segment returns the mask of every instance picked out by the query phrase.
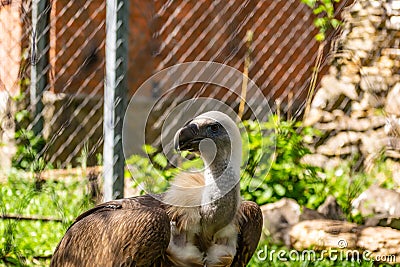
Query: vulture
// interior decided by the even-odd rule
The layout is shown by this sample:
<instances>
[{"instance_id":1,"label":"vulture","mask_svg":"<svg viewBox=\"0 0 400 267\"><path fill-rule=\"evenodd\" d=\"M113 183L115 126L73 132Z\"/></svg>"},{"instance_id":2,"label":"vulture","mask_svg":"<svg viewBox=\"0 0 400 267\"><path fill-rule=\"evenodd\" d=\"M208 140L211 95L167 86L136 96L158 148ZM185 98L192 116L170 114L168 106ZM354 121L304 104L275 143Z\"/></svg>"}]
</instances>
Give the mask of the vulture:
<instances>
[{"instance_id":1,"label":"vulture","mask_svg":"<svg viewBox=\"0 0 400 267\"><path fill-rule=\"evenodd\" d=\"M166 192L158 195L150 194L106 202L95 207L78 216L69 228L56 248L51 261L51 266L182 266L199 267L246 266L257 247L261 233L262 223L262 212L256 203L241 199L239 186L242 147L240 131L234 121L224 113L217 111L210 111L195 117L178 130L174 138L175 150L180 151L188 150L199 153L205 165L203 172L182 172L175 177Z\"/></svg>"}]
</instances>

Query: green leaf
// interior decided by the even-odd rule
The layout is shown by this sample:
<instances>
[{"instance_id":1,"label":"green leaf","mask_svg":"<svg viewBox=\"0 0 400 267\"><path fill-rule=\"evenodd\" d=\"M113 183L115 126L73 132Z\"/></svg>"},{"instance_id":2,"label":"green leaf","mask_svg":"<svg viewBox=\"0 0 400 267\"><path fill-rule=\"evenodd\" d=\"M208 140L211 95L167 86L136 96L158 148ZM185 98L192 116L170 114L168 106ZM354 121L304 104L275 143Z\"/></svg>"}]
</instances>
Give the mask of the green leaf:
<instances>
[{"instance_id":1,"label":"green leaf","mask_svg":"<svg viewBox=\"0 0 400 267\"><path fill-rule=\"evenodd\" d=\"M325 33L321 32L319 33L315 36L315 39L320 42L325 40Z\"/></svg>"},{"instance_id":2,"label":"green leaf","mask_svg":"<svg viewBox=\"0 0 400 267\"><path fill-rule=\"evenodd\" d=\"M313 8L315 6L316 2L316 0L302 0L302 2L309 6L311 8Z\"/></svg>"},{"instance_id":3,"label":"green leaf","mask_svg":"<svg viewBox=\"0 0 400 267\"><path fill-rule=\"evenodd\" d=\"M313 13L317 15L325 11L326 11L326 7L324 5L320 5L320 6L314 9L313 12Z\"/></svg>"},{"instance_id":4,"label":"green leaf","mask_svg":"<svg viewBox=\"0 0 400 267\"><path fill-rule=\"evenodd\" d=\"M168 161L166 157L161 153L157 153L154 157L153 159L154 161L155 162L163 168L166 168L168 164Z\"/></svg>"},{"instance_id":5,"label":"green leaf","mask_svg":"<svg viewBox=\"0 0 400 267\"><path fill-rule=\"evenodd\" d=\"M284 188L281 184L274 184L273 187L275 192L280 196L284 196L286 192L285 186Z\"/></svg>"},{"instance_id":6,"label":"green leaf","mask_svg":"<svg viewBox=\"0 0 400 267\"><path fill-rule=\"evenodd\" d=\"M330 22L332 26L332 27L336 28L342 25L342 24L339 20L335 19L331 19Z\"/></svg>"},{"instance_id":7,"label":"green leaf","mask_svg":"<svg viewBox=\"0 0 400 267\"><path fill-rule=\"evenodd\" d=\"M157 149L151 146L152 145L144 144L142 148L145 153L148 154L152 154L158 151L157 150Z\"/></svg>"},{"instance_id":8,"label":"green leaf","mask_svg":"<svg viewBox=\"0 0 400 267\"><path fill-rule=\"evenodd\" d=\"M26 110L22 110L20 111L15 114L15 118L17 122L20 122L25 118L29 117L29 112Z\"/></svg>"},{"instance_id":9,"label":"green leaf","mask_svg":"<svg viewBox=\"0 0 400 267\"><path fill-rule=\"evenodd\" d=\"M319 28L321 28L325 27L327 23L327 19L325 18L316 18L314 21L314 25Z\"/></svg>"}]
</instances>

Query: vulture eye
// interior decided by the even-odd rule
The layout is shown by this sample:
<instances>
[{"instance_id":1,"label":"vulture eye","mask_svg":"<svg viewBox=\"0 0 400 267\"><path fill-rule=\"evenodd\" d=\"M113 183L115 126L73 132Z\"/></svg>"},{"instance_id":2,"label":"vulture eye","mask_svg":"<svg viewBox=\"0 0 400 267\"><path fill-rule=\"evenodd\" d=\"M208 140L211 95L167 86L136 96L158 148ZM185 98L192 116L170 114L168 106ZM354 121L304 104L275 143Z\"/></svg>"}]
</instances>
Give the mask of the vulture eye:
<instances>
[{"instance_id":1,"label":"vulture eye","mask_svg":"<svg viewBox=\"0 0 400 267\"><path fill-rule=\"evenodd\" d=\"M208 126L208 130L210 134L211 133L214 134L218 132L220 128L220 124L216 123L213 124Z\"/></svg>"}]
</instances>

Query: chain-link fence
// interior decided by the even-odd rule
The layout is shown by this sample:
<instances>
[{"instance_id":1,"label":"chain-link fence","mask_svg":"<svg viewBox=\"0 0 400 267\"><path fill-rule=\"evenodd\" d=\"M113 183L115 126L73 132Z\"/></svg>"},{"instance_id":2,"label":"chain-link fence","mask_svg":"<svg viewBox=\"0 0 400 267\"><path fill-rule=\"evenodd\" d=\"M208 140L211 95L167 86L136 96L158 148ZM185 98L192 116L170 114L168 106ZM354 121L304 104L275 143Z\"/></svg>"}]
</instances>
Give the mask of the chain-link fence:
<instances>
[{"instance_id":1,"label":"chain-link fence","mask_svg":"<svg viewBox=\"0 0 400 267\"><path fill-rule=\"evenodd\" d=\"M17 124L15 130L19 134L15 144L17 148L24 142L29 144L40 157L44 156L55 167L65 168L69 165L75 165L84 148L88 148L88 156L101 152L102 138L102 122L104 62L105 24L105 3L101 1L87 1L82 5L76 2L50 1L11 1L0 6L1 34L2 65L1 70L2 91L6 99L17 104ZM23 165L29 152L18 151L13 160L16 165ZM42 135L45 142L38 142L32 135ZM91 164L96 164L92 155Z\"/></svg>"},{"instance_id":2,"label":"chain-link fence","mask_svg":"<svg viewBox=\"0 0 400 267\"><path fill-rule=\"evenodd\" d=\"M18 149L21 143L29 143L36 153L57 168L77 165L85 158L88 165L95 165L102 150L103 138L103 100L105 64L106 7L105 1L92 0L83 2L59 0L45 1L2 1L0 8L0 51L1 55L0 84L4 97L3 120L13 123L3 123L3 141L8 143L3 149L4 158L13 158L14 164L21 165L28 155ZM313 23L315 17L312 10L299 0L281 1L166 1L130 1L129 30L128 84L130 97L134 94L142 83L159 71L179 63L194 61L214 61L248 72L248 76L261 90L273 110L280 109L291 117L298 117L302 114L318 52L319 44L314 37L318 31ZM136 107L153 106L150 118L139 118L136 124L147 123L148 134L146 141L156 146L160 144L159 132L165 117L182 101L189 98L209 97L221 100L237 111L240 102L241 80L235 81L229 89L209 85L193 84L178 87L173 93L167 92L171 84L167 76L150 82L150 86L140 92L143 102L137 103ZM329 43L336 34L332 31L328 35L322 58L321 75L327 71L325 64L328 57ZM336 7L337 15L350 3L342 0ZM246 101L257 101L261 96L248 92ZM251 116L246 106L243 116ZM34 138L39 134L44 138L43 142ZM20 133L15 140L14 132ZM14 138L16 143L9 145ZM246 58L250 61L246 67Z\"/></svg>"},{"instance_id":3,"label":"chain-link fence","mask_svg":"<svg viewBox=\"0 0 400 267\"><path fill-rule=\"evenodd\" d=\"M156 193L165 191L176 172L201 166L193 154L177 153L174 149L174 133L191 118L208 110L220 110L237 120L241 132L251 138L243 138L243 164L241 170L241 196L262 205L286 198L297 205L295 220L300 220L300 206L318 208L314 211L303 208L304 218L322 218L338 220L347 219L357 223L363 218L380 225L378 233L386 226L397 227L399 215L395 211L397 192L384 190L376 195L365 190L372 184L399 190L400 178L400 0L284 0L280 1L164 0L90 0L82 2L74 0L1 0L0 8L0 196L0 230L3 234L0 262L27 265L50 260L56 245L77 216L98 202L143 193ZM373 198L385 207L377 207L371 214L379 218L352 213ZM261 134L257 123L238 121L249 119L266 122L272 112L276 113ZM326 34L323 42L314 37L322 30ZM332 217L322 209L332 206ZM149 155L144 156L143 143L156 147L145 146ZM132 179L123 179L129 168ZM328 10L331 3L334 7L330 15ZM386 240L378 240L379 244L387 244Z\"/></svg>"}]
</instances>

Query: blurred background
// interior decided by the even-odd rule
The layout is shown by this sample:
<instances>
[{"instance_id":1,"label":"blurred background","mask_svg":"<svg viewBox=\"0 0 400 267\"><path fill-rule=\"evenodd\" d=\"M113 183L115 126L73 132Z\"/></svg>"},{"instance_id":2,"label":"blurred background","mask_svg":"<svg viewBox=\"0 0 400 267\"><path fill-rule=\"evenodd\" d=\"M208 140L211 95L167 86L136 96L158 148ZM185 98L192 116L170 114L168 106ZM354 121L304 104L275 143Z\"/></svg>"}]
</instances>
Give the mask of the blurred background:
<instances>
[{"instance_id":1,"label":"blurred background","mask_svg":"<svg viewBox=\"0 0 400 267\"><path fill-rule=\"evenodd\" d=\"M102 200L103 146L107 130L103 127L107 116L116 112L119 119L123 118L126 109L103 110L107 103L127 103L134 97L126 112L130 114L129 124L124 125L130 149L129 155L118 154L118 160L133 167L133 173L125 170L125 196L143 193L140 187L147 177L153 177L159 191L165 190L167 180L177 173L161 152L160 134L164 122L173 109L186 100L207 97L221 101L240 114L251 140L249 165L243 172L242 195L265 206L265 242L301 249L307 247L300 236L287 230L302 221L313 219L335 220L375 227L382 225L391 229L399 229L400 205L398 190L400 179L400 33L400 0L340 0L235 1L135 0L122 2L128 14L123 21L126 25L117 29L114 45L106 47L107 25L118 14L111 14L105 1L91 0L83 2L59 0L9 0L0 2L0 165L1 173L0 206L1 210L0 229L4 234L0 241L0 263L15 265L45 265L66 228L79 213ZM211 61L226 64L241 72L260 88L262 95L250 91L244 96L248 84L238 79L230 89L214 85L197 83L179 86L170 92L171 77L152 76L160 71L177 64L192 61ZM127 66L122 74L115 70L116 82L121 77L123 94L113 99L107 99L106 54L118 49L122 44L127 44L127 53L117 54ZM270 173L261 173L267 167L261 164L263 151L262 142L275 147ZM268 135L257 132L254 119L270 108L272 112L260 126ZM241 96L248 102L258 103L259 109L251 111L248 104L240 112ZM378 252L397 256L400 251L392 244L387 251L381 248ZM263 185L255 191L249 192L253 175ZM177 114L172 123L182 122L185 114ZM142 129L146 129L145 141L149 146L142 147ZM265 266L260 260L254 259L251 266ZM397 230L386 234L396 239L400 236ZM207 110L207 105L198 105L197 113ZM355 243L354 249L370 249ZM365 205L372 202L385 206Z\"/></svg>"},{"instance_id":2,"label":"blurred background","mask_svg":"<svg viewBox=\"0 0 400 267\"><path fill-rule=\"evenodd\" d=\"M313 38L319 31L313 24L314 19L313 10L300 1L197 1L129 1L128 81L128 99L148 79L158 71L179 63L202 60L219 62L243 71L246 52L251 49L251 63L248 70L249 76L262 90L275 111L278 98L282 112L301 116L318 52L319 43ZM46 24L41 32L34 32L32 28L32 1L12 1L2 4L0 12L2 29L0 45L2 54L1 83L3 117L7 117L14 98L20 97L17 110L23 108L27 113L26 130L33 129L39 115L43 117L42 129L37 130L46 141L46 147L39 151L52 165L59 167L76 166L76 160L85 144L89 144L89 161L91 165L96 164L95 154L102 152L102 125L105 70L106 2L86 1L83 6L74 1L52 1L38 18ZM163 81L153 80L145 90L141 91L142 96L136 105L142 107L143 113L157 100L161 101L153 112L151 120L157 120L166 108L188 98L213 95L217 100L225 96L225 100L234 103L237 97L232 94L227 96L223 88L184 86L175 92L177 100L162 96L169 88L164 88ZM37 76L46 81L40 99L32 97L30 79L32 63L36 63L44 57L46 61ZM32 40L46 39L44 47L39 51L32 46ZM4 155L13 155L12 144L7 142L7 147L2 148ZM337 15L350 2L337 3ZM34 114L38 100L44 109L39 114ZM329 29L327 40L332 41L335 31ZM247 30L252 32L250 45L246 39ZM329 48L328 44L323 55L325 66ZM138 113L137 118L144 123L145 118ZM10 117L9 128L15 128L14 123ZM233 89L240 92L241 82ZM321 69L321 74L328 72L326 67ZM6 158L2 157L6 166Z\"/></svg>"}]
</instances>

